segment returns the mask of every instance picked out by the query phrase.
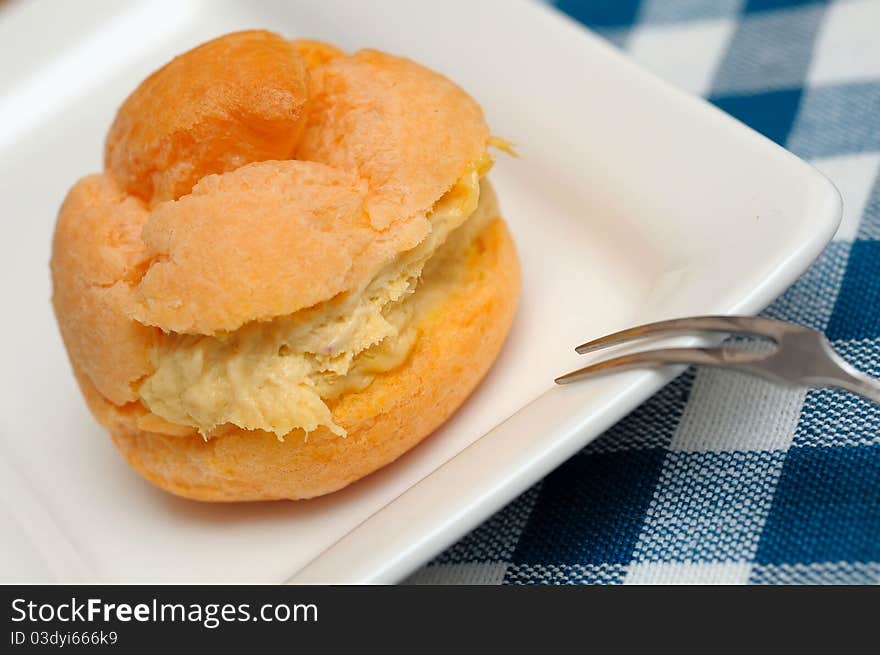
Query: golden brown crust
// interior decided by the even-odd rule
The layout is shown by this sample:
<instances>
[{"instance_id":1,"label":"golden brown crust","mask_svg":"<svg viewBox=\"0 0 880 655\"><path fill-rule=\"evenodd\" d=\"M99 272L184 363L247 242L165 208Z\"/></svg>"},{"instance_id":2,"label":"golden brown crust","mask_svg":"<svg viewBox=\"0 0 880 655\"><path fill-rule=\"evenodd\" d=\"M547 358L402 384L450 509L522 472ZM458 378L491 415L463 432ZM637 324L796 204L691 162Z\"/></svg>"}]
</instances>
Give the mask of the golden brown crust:
<instances>
[{"instance_id":1,"label":"golden brown crust","mask_svg":"<svg viewBox=\"0 0 880 655\"><path fill-rule=\"evenodd\" d=\"M345 56L345 52L335 46L322 41L310 39L296 39L291 41L291 44L305 61L307 68L311 70L329 62L333 59L340 57Z\"/></svg>"},{"instance_id":2,"label":"golden brown crust","mask_svg":"<svg viewBox=\"0 0 880 655\"><path fill-rule=\"evenodd\" d=\"M140 201L125 194L108 175L92 175L78 182L69 193L59 213L53 243L51 266L53 286L53 305L65 345L74 368L89 379L102 394L119 405L137 399L132 384L152 371L149 354L155 332L128 317L133 295L132 287L149 257L139 233L149 214Z\"/></svg>"},{"instance_id":3,"label":"golden brown crust","mask_svg":"<svg viewBox=\"0 0 880 655\"><path fill-rule=\"evenodd\" d=\"M205 441L197 435L185 437L148 433L137 428L137 418L145 412L140 406L113 407L78 376L94 413L110 430L116 444L131 465L154 484L179 496L208 501L227 501L307 498L333 492L393 461L431 433L460 406L492 364L512 322L519 290L519 269L514 246L502 219L489 223L473 241L461 283L443 304L431 311L419 324L420 336L409 359L400 367L377 377L367 390L343 396L331 407L335 420L349 432L344 439L321 427L304 440L301 432L290 433L283 443L271 434L233 429L227 434Z\"/></svg>"},{"instance_id":4,"label":"golden brown crust","mask_svg":"<svg viewBox=\"0 0 880 655\"><path fill-rule=\"evenodd\" d=\"M174 59L143 81L121 106L108 134L105 150L105 167L126 191L152 204L184 195L205 175L232 170L250 162L289 158L303 129L308 90L308 74L305 62L291 43L276 34L265 31L244 31L223 36L205 43Z\"/></svg>"}]
</instances>

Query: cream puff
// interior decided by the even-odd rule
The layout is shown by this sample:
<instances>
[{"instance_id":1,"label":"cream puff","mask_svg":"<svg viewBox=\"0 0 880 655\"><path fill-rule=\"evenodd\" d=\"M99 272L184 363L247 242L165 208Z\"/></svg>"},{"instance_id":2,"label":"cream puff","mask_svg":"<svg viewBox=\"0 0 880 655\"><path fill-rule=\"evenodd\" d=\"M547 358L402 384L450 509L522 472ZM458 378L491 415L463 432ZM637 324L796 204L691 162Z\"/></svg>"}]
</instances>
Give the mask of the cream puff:
<instances>
[{"instance_id":1,"label":"cream puff","mask_svg":"<svg viewBox=\"0 0 880 655\"><path fill-rule=\"evenodd\" d=\"M122 105L107 136L104 172L81 179L70 191L58 215L52 255L53 305L75 375L94 416L106 427L127 461L148 480L175 494L200 500L225 501L308 498L335 491L391 462L425 438L453 414L486 373L501 348L515 313L520 282L515 248L485 174L492 165L490 131L476 102L448 79L409 60L367 49L350 55L318 41L289 41L269 32L253 31L225 35L179 56L145 80Z\"/></svg>"}]
</instances>

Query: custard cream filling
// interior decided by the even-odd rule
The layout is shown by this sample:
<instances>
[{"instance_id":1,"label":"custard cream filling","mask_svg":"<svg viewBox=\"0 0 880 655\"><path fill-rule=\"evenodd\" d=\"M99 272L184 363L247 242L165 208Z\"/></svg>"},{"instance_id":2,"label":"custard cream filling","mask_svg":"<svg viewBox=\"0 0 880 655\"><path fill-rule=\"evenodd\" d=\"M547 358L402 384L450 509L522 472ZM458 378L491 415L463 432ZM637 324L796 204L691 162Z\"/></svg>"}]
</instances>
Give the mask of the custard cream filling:
<instances>
[{"instance_id":1,"label":"custard cream filling","mask_svg":"<svg viewBox=\"0 0 880 655\"><path fill-rule=\"evenodd\" d=\"M459 228L495 200L490 190L481 199L480 178L492 164L488 156L473 165L427 214L432 230L418 246L398 256L362 287L319 305L266 322L254 322L228 334L216 336L164 334L152 351L153 372L138 389L142 402L154 414L171 423L196 429L207 438L216 427L226 424L275 433L280 438L298 427L307 433L323 425L342 437L346 431L336 423L325 401L368 386L376 374L394 369L406 360L418 335L412 320L422 302L437 294L429 288L422 292L420 280L426 265L437 252L440 261L450 258L446 251L462 239L450 239L452 232L470 233ZM443 275L431 274L438 279L425 287L443 286ZM440 248L449 238L449 248ZM435 260L430 269L439 269Z\"/></svg>"}]
</instances>

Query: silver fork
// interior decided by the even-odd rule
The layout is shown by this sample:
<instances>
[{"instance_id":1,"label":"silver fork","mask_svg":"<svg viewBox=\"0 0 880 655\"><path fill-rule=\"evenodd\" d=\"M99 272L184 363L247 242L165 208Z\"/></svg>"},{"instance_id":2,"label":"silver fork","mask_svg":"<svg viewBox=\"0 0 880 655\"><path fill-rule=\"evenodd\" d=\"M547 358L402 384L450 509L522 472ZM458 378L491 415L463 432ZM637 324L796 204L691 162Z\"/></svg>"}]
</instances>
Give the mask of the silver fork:
<instances>
[{"instance_id":1,"label":"silver fork","mask_svg":"<svg viewBox=\"0 0 880 655\"><path fill-rule=\"evenodd\" d=\"M856 369L838 355L821 332L803 326L763 317L741 316L701 316L656 322L624 330L592 340L577 347L576 352L584 354L611 346L624 344L646 337L680 335L690 332L718 332L762 337L774 343L775 347L771 352L754 352L728 345L711 348L665 348L626 354L590 365L557 378L556 384L566 384L608 372L666 365L704 365L720 367L755 375L775 383L792 387L833 387L848 391L880 404L880 382Z\"/></svg>"}]
</instances>

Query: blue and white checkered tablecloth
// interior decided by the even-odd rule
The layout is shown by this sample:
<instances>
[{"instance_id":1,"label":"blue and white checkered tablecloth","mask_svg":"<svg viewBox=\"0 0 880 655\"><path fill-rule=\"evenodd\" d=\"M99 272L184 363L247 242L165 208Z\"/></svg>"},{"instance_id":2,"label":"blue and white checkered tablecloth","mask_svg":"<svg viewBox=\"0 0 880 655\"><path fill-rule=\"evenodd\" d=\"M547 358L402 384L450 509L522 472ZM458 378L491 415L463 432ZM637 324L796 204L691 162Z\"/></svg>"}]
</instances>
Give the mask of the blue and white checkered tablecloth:
<instances>
[{"instance_id":1,"label":"blue and white checkered tablecloth","mask_svg":"<svg viewBox=\"0 0 880 655\"><path fill-rule=\"evenodd\" d=\"M640 408L412 577L411 582L458 583L877 583L880 579L880 407L841 392L784 390L738 374L707 369L688 370ZM823 329L841 354L867 372L880 375L880 0L558 0L557 6L627 51L635 59L677 85L702 96L813 164L834 180L845 200L844 221L834 240L804 276L768 308L765 314Z\"/></svg>"}]
</instances>

